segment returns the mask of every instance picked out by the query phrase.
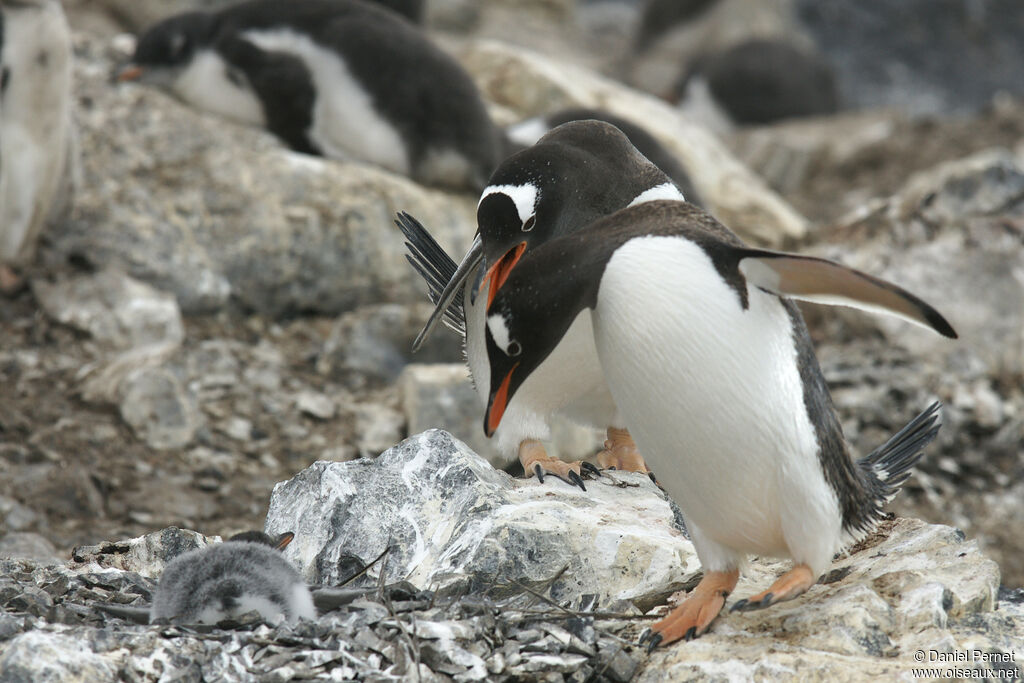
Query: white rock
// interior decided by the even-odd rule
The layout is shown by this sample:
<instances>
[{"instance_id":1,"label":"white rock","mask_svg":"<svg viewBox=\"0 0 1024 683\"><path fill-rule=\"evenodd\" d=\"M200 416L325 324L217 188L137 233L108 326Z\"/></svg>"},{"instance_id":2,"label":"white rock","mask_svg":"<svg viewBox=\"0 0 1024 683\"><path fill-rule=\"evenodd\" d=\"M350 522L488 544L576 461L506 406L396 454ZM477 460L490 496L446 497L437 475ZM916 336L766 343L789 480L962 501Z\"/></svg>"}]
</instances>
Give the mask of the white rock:
<instances>
[{"instance_id":1,"label":"white rock","mask_svg":"<svg viewBox=\"0 0 1024 683\"><path fill-rule=\"evenodd\" d=\"M495 583L518 581L530 584L552 578L567 566L569 570L551 586L551 594L560 601L595 592L603 601L644 598L692 577L698 566L692 546L673 523L672 511L661 493L644 475L620 473L589 482L587 493L553 478L540 485L536 480L516 480L497 470L444 431L432 430L408 439L375 459L337 463L319 462L274 488L266 525L267 532L294 531L295 539L285 550L309 582L333 584L347 577L339 575L338 560L344 554L357 556L368 562L378 556L391 540L392 550L387 560L386 580L406 579L421 587L442 588L467 581L476 591Z\"/></svg>"},{"instance_id":2,"label":"white rock","mask_svg":"<svg viewBox=\"0 0 1024 683\"><path fill-rule=\"evenodd\" d=\"M16 637L6 645L0 657L0 678L6 681L31 681L39 683L56 683L118 680L118 651L100 654L83 650L79 640L70 636L53 633L30 631Z\"/></svg>"}]
</instances>

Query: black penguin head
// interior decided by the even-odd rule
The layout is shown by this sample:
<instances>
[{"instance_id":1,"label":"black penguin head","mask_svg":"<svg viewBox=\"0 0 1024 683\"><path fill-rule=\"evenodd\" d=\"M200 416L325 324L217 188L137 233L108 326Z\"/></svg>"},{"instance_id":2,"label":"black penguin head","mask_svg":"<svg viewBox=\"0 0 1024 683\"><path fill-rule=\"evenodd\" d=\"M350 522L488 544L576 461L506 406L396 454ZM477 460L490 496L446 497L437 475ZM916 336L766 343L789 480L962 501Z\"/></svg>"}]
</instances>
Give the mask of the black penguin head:
<instances>
[{"instance_id":1,"label":"black penguin head","mask_svg":"<svg viewBox=\"0 0 1024 683\"><path fill-rule=\"evenodd\" d=\"M278 550L284 549L294 538L294 533L290 532L285 532L275 537L272 537L265 533L253 530L239 533L230 537L226 542L252 542L266 545Z\"/></svg>"},{"instance_id":2,"label":"black penguin head","mask_svg":"<svg viewBox=\"0 0 1024 683\"><path fill-rule=\"evenodd\" d=\"M138 40L134 54L129 63L119 70L116 80L123 81L141 80L159 85L168 85L175 76L191 62L198 50L210 43L215 18L211 13L189 12L166 19L147 30Z\"/></svg>"},{"instance_id":3,"label":"black penguin head","mask_svg":"<svg viewBox=\"0 0 1024 683\"><path fill-rule=\"evenodd\" d=\"M562 281L556 263L564 263L563 238L540 247L522 261L495 297L487 314L485 326L485 342L490 371L489 397L484 419L484 433L490 437L497 428L508 405L520 387L556 348L579 313L586 305L585 291L580 286L583 280Z\"/></svg>"},{"instance_id":4,"label":"black penguin head","mask_svg":"<svg viewBox=\"0 0 1024 683\"><path fill-rule=\"evenodd\" d=\"M534 145L506 159L492 175L478 205L477 218L483 253L482 279L474 294L487 282L489 286L487 310L523 255L553 238L571 233L599 218L625 207L645 190L670 182L667 176L641 154L616 126L597 120L574 120L558 126L547 133Z\"/></svg>"}]
</instances>

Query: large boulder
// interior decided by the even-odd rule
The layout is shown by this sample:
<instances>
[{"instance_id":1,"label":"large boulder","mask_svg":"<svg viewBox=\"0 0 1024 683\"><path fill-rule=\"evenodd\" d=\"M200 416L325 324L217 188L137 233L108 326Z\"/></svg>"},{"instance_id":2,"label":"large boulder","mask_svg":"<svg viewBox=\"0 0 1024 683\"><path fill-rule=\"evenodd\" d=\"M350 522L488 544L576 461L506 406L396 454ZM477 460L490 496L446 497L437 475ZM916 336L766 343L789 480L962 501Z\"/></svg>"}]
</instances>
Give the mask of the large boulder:
<instances>
[{"instance_id":1,"label":"large boulder","mask_svg":"<svg viewBox=\"0 0 1024 683\"><path fill-rule=\"evenodd\" d=\"M353 556L367 564L390 547L384 571L386 581L407 580L423 588L443 589L464 584L474 592L491 585L520 582L531 586L559 576L550 587L556 600L575 600L585 594L596 594L602 603L628 599L645 602L692 577L698 566L692 546L677 527L668 502L645 475L620 474L591 483L585 492L552 478L539 485L536 480L516 480L497 470L446 432L434 430L415 435L373 460L358 460L345 463L318 462L273 490L266 526L268 533L295 532L296 538L285 551L310 583L338 584L347 579Z\"/></svg>"}]
</instances>

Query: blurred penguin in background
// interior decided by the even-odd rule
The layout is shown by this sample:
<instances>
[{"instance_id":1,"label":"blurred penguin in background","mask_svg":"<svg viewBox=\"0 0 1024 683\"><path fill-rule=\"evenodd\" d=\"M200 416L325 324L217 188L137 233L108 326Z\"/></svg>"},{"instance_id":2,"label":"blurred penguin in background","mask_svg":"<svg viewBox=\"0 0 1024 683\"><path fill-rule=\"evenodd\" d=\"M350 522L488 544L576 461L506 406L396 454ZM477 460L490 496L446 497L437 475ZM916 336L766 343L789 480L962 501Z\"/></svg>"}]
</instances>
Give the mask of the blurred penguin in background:
<instances>
[{"instance_id":1,"label":"blurred penguin in background","mask_svg":"<svg viewBox=\"0 0 1024 683\"><path fill-rule=\"evenodd\" d=\"M76 148L72 120L72 56L70 32L60 2L56 0L0 0L0 292L10 293L19 289L23 282L16 270L29 264L34 257L37 237L47 223L58 218L70 205Z\"/></svg>"},{"instance_id":2,"label":"blurred penguin in background","mask_svg":"<svg viewBox=\"0 0 1024 683\"><path fill-rule=\"evenodd\" d=\"M118 80L146 82L163 88L194 107L248 124L265 127L296 151L339 159L353 159L372 163L426 184L481 190L499 160L502 141L470 76L411 23L394 12L364 0L251 0L213 13L189 12L159 22L140 37L132 60L119 71ZM394 0L385 5L408 5Z\"/></svg>"},{"instance_id":3,"label":"blurred penguin in background","mask_svg":"<svg viewBox=\"0 0 1024 683\"><path fill-rule=\"evenodd\" d=\"M751 39L723 49L702 54L693 60L669 97L692 116L714 130L746 125L763 125L792 118L835 114L839 109L839 98L835 75L831 67L819 53L795 47L788 42L775 39Z\"/></svg>"}]
</instances>

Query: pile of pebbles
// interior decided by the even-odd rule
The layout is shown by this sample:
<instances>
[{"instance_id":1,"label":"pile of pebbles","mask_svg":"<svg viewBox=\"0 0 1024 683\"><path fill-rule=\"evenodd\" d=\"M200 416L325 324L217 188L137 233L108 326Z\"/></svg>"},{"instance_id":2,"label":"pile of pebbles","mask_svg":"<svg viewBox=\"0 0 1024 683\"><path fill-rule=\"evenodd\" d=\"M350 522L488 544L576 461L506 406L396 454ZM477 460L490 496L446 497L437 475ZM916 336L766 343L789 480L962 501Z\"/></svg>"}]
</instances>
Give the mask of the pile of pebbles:
<instances>
[{"instance_id":1,"label":"pile of pebbles","mask_svg":"<svg viewBox=\"0 0 1024 683\"><path fill-rule=\"evenodd\" d=\"M421 681L523 680L541 677L547 681L629 681L640 667L640 651L632 645L643 622L634 607L629 615L623 603L611 606L625 613L601 612L594 596L585 596L571 606L559 605L544 595L544 587L496 586L490 595L447 595L417 590L408 583L335 589L317 595L322 615L314 622L265 624L254 613L215 627L136 623L108 613L102 606L147 607L157 583L135 572L100 567L94 563L76 568L58 564L40 565L25 560L4 560L0 562L0 671L14 679L38 674L38 660L45 656L51 667L67 661L68 673L110 675L128 681L155 680L172 671L174 681L220 680L251 676L261 681L302 679L325 680L393 680L417 677Z\"/></svg>"}]
</instances>

